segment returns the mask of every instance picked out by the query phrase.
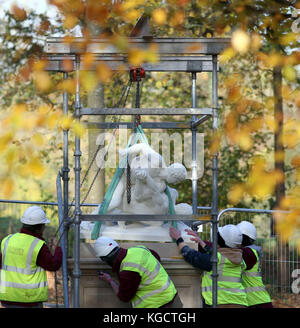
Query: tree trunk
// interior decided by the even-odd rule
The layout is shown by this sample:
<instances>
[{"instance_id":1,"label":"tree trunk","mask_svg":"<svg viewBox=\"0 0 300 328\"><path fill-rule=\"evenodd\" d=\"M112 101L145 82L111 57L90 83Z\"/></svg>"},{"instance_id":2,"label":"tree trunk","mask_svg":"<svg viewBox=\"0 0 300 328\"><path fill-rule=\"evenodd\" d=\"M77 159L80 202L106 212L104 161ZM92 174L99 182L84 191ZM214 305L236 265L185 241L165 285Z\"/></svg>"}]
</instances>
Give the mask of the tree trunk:
<instances>
[{"instance_id":1,"label":"tree trunk","mask_svg":"<svg viewBox=\"0 0 300 328\"><path fill-rule=\"evenodd\" d=\"M273 67L273 81L274 103L274 116L277 123L278 127L274 134L274 155L275 169L281 171L284 175L285 169L284 156L279 156L278 155L276 159L276 154L284 153L284 147L282 143L282 139L284 124L284 114L283 110L282 89L282 71L280 66ZM275 232L277 235L278 270L278 283L280 292L288 291L289 272L288 267L289 254L288 249L288 244L282 241L280 237L276 231L276 225L275 227ZM277 184L275 190L275 203L274 208L280 208L281 201L285 196L285 179Z\"/></svg>"}]
</instances>

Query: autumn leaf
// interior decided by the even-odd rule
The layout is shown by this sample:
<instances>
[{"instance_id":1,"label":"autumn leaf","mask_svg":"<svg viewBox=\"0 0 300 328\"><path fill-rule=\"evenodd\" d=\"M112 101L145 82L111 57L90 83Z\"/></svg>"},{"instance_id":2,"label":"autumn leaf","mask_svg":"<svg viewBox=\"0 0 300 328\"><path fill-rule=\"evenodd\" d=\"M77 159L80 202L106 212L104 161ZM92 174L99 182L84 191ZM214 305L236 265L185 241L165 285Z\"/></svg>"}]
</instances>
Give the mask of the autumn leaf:
<instances>
[{"instance_id":1,"label":"autumn leaf","mask_svg":"<svg viewBox=\"0 0 300 328\"><path fill-rule=\"evenodd\" d=\"M88 93L92 92L94 90L98 83L98 79L95 73L96 72L88 71L80 71L80 82L82 89L86 91Z\"/></svg>"},{"instance_id":2,"label":"autumn leaf","mask_svg":"<svg viewBox=\"0 0 300 328\"><path fill-rule=\"evenodd\" d=\"M238 52L242 54L244 54L248 51L250 44L250 38L248 34L244 31L240 29L239 29L232 33L232 38L231 42L234 49Z\"/></svg>"},{"instance_id":3,"label":"autumn leaf","mask_svg":"<svg viewBox=\"0 0 300 328\"><path fill-rule=\"evenodd\" d=\"M76 121L72 124L71 128L75 135L78 137L82 138L85 132L85 128L84 125L77 121Z\"/></svg>"},{"instance_id":4,"label":"autumn leaf","mask_svg":"<svg viewBox=\"0 0 300 328\"><path fill-rule=\"evenodd\" d=\"M297 73L294 67L290 65L285 65L283 68L282 73L286 80L291 81L295 81L297 77Z\"/></svg>"},{"instance_id":5,"label":"autumn leaf","mask_svg":"<svg viewBox=\"0 0 300 328\"><path fill-rule=\"evenodd\" d=\"M33 77L35 85L38 90L42 92L47 92L52 86L51 78L50 77L48 73L44 71L36 71L33 73Z\"/></svg>"},{"instance_id":6,"label":"autumn leaf","mask_svg":"<svg viewBox=\"0 0 300 328\"><path fill-rule=\"evenodd\" d=\"M245 188L243 184L237 184L233 186L228 193L228 198L229 202L230 202L234 205L238 203L238 202L242 200L244 192L245 192Z\"/></svg>"},{"instance_id":7,"label":"autumn leaf","mask_svg":"<svg viewBox=\"0 0 300 328\"><path fill-rule=\"evenodd\" d=\"M76 90L76 80L74 79L68 79L61 81L57 86L57 90L65 91L71 94L74 94Z\"/></svg>"},{"instance_id":8,"label":"autumn leaf","mask_svg":"<svg viewBox=\"0 0 300 328\"><path fill-rule=\"evenodd\" d=\"M19 5L13 4L11 7L11 12L12 14L17 20L22 21L26 19L27 15L26 11L18 6Z\"/></svg>"},{"instance_id":9,"label":"autumn leaf","mask_svg":"<svg viewBox=\"0 0 300 328\"><path fill-rule=\"evenodd\" d=\"M106 83L110 81L113 73L111 69L104 63L99 63L97 66L96 70L98 79L100 83Z\"/></svg>"},{"instance_id":10,"label":"autumn leaf","mask_svg":"<svg viewBox=\"0 0 300 328\"><path fill-rule=\"evenodd\" d=\"M297 156L294 156L291 162L292 166L296 168L299 168L300 166L300 155L295 155Z\"/></svg>"},{"instance_id":11,"label":"autumn leaf","mask_svg":"<svg viewBox=\"0 0 300 328\"><path fill-rule=\"evenodd\" d=\"M159 25L162 25L167 23L167 14L165 9L161 8L156 8L152 13L152 17L154 22Z\"/></svg>"},{"instance_id":12,"label":"autumn leaf","mask_svg":"<svg viewBox=\"0 0 300 328\"><path fill-rule=\"evenodd\" d=\"M73 123L73 119L71 115L67 115L63 116L59 122L59 126L64 130L69 130L71 126Z\"/></svg>"},{"instance_id":13,"label":"autumn leaf","mask_svg":"<svg viewBox=\"0 0 300 328\"><path fill-rule=\"evenodd\" d=\"M5 199L10 199L13 193L14 189L14 184L13 180L9 177L1 181L1 191Z\"/></svg>"},{"instance_id":14,"label":"autumn leaf","mask_svg":"<svg viewBox=\"0 0 300 328\"><path fill-rule=\"evenodd\" d=\"M224 50L223 50L219 56L219 60L221 64L224 63L225 63L233 58L236 54L236 52L234 48L230 47L229 47Z\"/></svg>"},{"instance_id":15,"label":"autumn leaf","mask_svg":"<svg viewBox=\"0 0 300 328\"><path fill-rule=\"evenodd\" d=\"M145 61L146 57L146 53L144 50L137 48L131 48L128 53L128 60L131 65L135 66L139 66Z\"/></svg>"},{"instance_id":16,"label":"autumn leaf","mask_svg":"<svg viewBox=\"0 0 300 328\"><path fill-rule=\"evenodd\" d=\"M25 164L20 166L19 171L20 174L25 177L28 176L42 177L45 174L46 170L46 169L39 158L37 156L31 155L32 156L28 158L30 159Z\"/></svg>"}]
</instances>

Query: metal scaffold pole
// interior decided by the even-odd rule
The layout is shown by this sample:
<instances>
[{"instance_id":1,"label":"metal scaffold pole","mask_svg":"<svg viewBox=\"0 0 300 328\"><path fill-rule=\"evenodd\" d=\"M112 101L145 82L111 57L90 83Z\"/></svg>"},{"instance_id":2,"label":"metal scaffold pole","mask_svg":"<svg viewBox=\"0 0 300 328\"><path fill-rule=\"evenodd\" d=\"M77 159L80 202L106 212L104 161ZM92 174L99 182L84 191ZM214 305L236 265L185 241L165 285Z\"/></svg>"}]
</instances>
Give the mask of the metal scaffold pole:
<instances>
[{"instance_id":1,"label":"metal scaffold pole","mask_svg":"<svg viewBox=\"0 0 300 328\"><path fill-rule=\"evenodd\" d=\"M81 274L80 267L80 216L81 212L80 205L80 173L81 169L80 162L81 153L80 146L80 137L75 135L75 150L74 154L75 160L75 165L74 169L75 175L75 199L74 222L74 247L73 251L74 255L73 283L73 307L76 308L80 307L80 278ZM80 118L80 110L81 106L80 97L80 85L79 80L80 60L80 56L76 54L75 68L76 66L76 84L75 107L75 116L78 121Z\"/></svg>"},{"instance_id":2,"label":"metal scaffold pole","mask_svg":"<svg viewBox=\"0 0 300 328\"><path fill-rule=\"evenodd\" d=\"M63 166L62 170L63 188L63 224L61 227L63 236L61 240L62 245L63 249L63 263L62 267L63 273L63 283L64 297L64 301L65 309L69 307L68 277L67 272L67 267L68 245L68 231L69 227L68 222L69 200L69 175L70 168L69 170L68 151L68 131L66 128L63 132ZM64 91L63 96L63 113L66 117L68 114L68 95L67 91ZM67 80L69 74L65 72L63 74L63 79Z\"/></svg>"},{"instance_id":3,"label":"metal scaffold pole","mask_svg":"<svg viewBox=\"0 0 300 328\"><path fill-rule=\"evenodd\" d=\"M212 165L212 207L211 211L212 223L212 235L213 249L211 261L212 263L212 281L213 307L217 307L217 287L218 271L217 264L218 266L217 245L217 240L218 218L218 150L213 156ZM213 55L212 58L213 62L212 79L212 97L213 119L213 131L215 135L217 133L218 125L218 87L217 64L217 55Z\"/></svg>"},{"instance_id":4,"label":"metal scaffold pole","mask_svg":"<svg viewBox=\"0 0 300 328\"><path fill-rule=\"evenodd\" d=\"M193 214L197 214L197 208L198 204L197 195L197 127L192 126L192 204ZM196 79L196 72L192 72L192 108L196 108L197 106L197 100ZM196 122L197 120L197 116L193 115L192 118L192 123Z\"/></svg>"}]
</instances>

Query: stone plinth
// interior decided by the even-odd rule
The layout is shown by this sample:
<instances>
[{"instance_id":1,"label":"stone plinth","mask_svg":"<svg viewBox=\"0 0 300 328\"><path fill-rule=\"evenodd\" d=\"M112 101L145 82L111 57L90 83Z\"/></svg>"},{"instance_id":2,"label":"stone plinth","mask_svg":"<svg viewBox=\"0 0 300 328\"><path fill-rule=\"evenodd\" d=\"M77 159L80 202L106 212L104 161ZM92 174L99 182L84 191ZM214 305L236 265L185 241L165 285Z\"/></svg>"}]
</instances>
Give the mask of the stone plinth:
<instances>
[{"instance_id":1,"label":"stone plinth","mask_svg":"<svg viewBox=\"0 0 300 328\"><path fill-rule=\"evenodd\" d=\"M127 248L138 244L142 244L158 252L161 257L161 262L175 285L185 308L198 308L202 307L201 290L201 271L196 269L182 259L178 253L176 244L172 243L120 243L121 247ZM116 297L111 288L106 282L101 281L98 277L98 271L104 271L111 274L111 267L107 265L99 259L95 257L93 249L93 243L82 243L80 248L81 252L80 269L82 274L80 280L80 307L105 308L124 308L131 307L131 304L122 302ZM74 260L70 259L68 262L68 269L70 274L72 273ZM113 274L113 278L117 280L117 277Z\"/></svg>"}]
</instances>

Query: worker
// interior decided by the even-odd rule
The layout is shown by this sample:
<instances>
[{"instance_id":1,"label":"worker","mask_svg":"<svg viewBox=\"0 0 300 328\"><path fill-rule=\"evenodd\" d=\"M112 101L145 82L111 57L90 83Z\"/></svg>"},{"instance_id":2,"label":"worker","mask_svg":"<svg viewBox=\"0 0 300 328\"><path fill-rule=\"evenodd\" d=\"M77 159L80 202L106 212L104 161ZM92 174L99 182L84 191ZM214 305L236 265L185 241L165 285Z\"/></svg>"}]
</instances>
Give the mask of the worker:
<instances>
[{"instance_id":1,"label":"worker","mask_svg":"<svg viewBox=\"0 0 300 328\"><path fill-rule=\"evenodd\" d=\"M44 302L48 300L48 285L46 271L56 271L60 268L62 261L62 251L61 247L57 246L53 256L43 237L45 226L49 221L41 207L37 206L31 206L25 210L21 219L22 225L20 232L9 235L3 239L1 243L0 262L0 299L3 307L12 307L17 308L21 307L42 308ZM56 242L53 238L52 243Z\"/></svg>"},{"instance_id":2,"label":"worker","mask_svg":"<svg viewBox=\"0 0 300 328\"><path fill-rule=\"evenodd\" d=\"M267 291L263 282L262 277L261 265L262 253L261 247L254 244L255 240L257 239L257 235L255 226L251 222L243 221L236 225L241 230L243 237L242 243L243 249L243 258L246 264L246 267L242 275L242 281L244 286L246 290L249 307L258 308L273 308L272 302L270 296Z\"/></svg>"},{"instance_id":3,"label":"worker","mask_svg":"<svg viewBox=\"0 0 300 328\"><path fill-rule=\"evenodd\" d=\"M144 246L134 246L127 249L120 247L116 241L106 236L101 236L96 241L94 247L97 258L98 257L112 267L112 271L117 273L119 282L113 280L110 274L100 271L99 276L100 279L110 284L114 292L122 302L131 302L132 308L182 308L182 303L173 282L170 278L160 262L160 256L154 250L150 250Z\"/></svg>"},{"instance_id":4,"label":"worker","mask_svg":"<svg viewBox=\"0 0 300 328\"><path fill-rule=\"evenodd\" d=\"M230 224L218 228L218 251L217 249L218 265L217 300L217 307L225 308L234 307L248 307L245 288L243 287L241 277L244 264L242 257L242 251L240 248L242 241L242 233L235 225ZM179 230L170 226L170 235L176 242L179 250L186 261L196 267L205 271L202 280L202 287L203 307L211 307L213 303L212 300L212 264L211 260L212 254L212 248L203 241L195 233L190 230L186 229L187 233L193 236L192 240L198 242L203 251L196 250L188 246L184 241Z\"/></svg>"}]
</instances>

